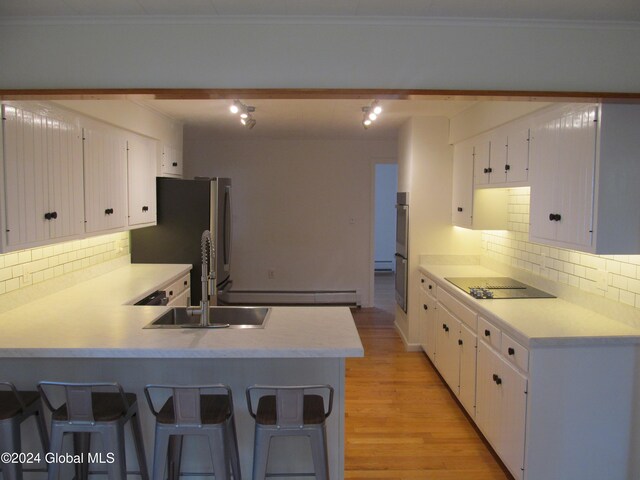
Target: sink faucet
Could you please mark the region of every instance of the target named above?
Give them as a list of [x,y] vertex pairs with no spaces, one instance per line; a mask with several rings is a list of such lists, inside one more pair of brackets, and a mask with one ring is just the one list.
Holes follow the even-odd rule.
[[217,294],[216,289],[216,285],[215,268],[212,267],[215,265],[215,248],[212,241],[211,233],[208,229],[202,233],[201,240],[201,248],[202,270],[201,280],[202,284],[202,297],[199,307],[188,307],[188,311],[192,314],[200,314],[200,325],[206,328],[209,324],[209,305],[212,298],[215,305],[217,303],[216,298]]

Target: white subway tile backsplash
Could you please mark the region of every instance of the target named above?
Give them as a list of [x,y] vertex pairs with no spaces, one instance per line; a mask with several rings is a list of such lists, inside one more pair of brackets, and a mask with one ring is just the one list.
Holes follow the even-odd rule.
[[[482,249],[489,258],[499,262],[518,267],[558,282],[569,285],[594,294],[640,308],[640,255],[614,255],[598,256],[570,250],[532,243],[528,241],[529,221],[529,188],[511,188],[509,193],[508,224],[508,231],[484,231],[482,237]],[[598,282],[602,274],[597,271],[606,272],[607,285],[604,290]]]
[[129,232],[122,232],[113,234],[91,238],[91,248],[89,248],[89,239],[79,240],[0,255],[0,295],[28,286],[46,281],[56,277],[129,254]]

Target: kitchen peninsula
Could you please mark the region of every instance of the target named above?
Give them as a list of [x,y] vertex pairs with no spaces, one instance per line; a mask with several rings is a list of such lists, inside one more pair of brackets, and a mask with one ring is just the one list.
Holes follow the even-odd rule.
[[[202,384],[227,383],[233,390],[243,475],[250,476],[253,450],[253,422],[247,411],[244,393],[246,387],[255,384],[331,384],[335,389],[333,412],[327,422],[331,478],[342,479],[344,467],[344,400],[345,358],[363,356],[363,349],[349,309],[341,307],[273,307],[264,329],[147,329],[143,328],[168,309],[162,306],[133,306],[135,302],[162,286],[181,278],[189,271],[191,265],[154,265],[139,264],[126,266],[0,314],[0,378],[13,382],[21,389],[33,389],[38,381],[118,381],[127,390],[138,394],[148,463],[153,455],[153,433],[154,419],[144,403],[143,386],[152,383],[181,384]],[[312,470],[311,456],[306,443],[285,439],[280,443],[274,443],[269,470],[281,472],[308,472]],[[183,472],[202,472],[211,471],[205,444],[189,438],[185,444]],[[128,470],[138,470],[131,449],[133,443],[127,440]],[[25,438],[25,448],[37,448],[30,438]]]

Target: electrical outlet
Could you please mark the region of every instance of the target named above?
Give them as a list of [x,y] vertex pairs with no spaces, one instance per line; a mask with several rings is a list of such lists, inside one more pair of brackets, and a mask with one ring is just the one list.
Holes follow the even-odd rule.
[[275,270],[271,269],[270,269],[267,271],[268,279],[274,279],[275,277]]
[[22,278],[23,284],[31,284],[32,282],[32,275],[29,264],[25,264],[23,267],[23,271]]
[[596,284],[596,288],[600,290],[605,292],[608,290],[607,273],[606,271],[602,270],[596,270],[595,273],[594,277]]

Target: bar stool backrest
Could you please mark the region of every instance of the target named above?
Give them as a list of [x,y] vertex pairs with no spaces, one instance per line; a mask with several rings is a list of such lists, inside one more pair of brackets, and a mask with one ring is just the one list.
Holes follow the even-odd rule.
[[175,420],[176,425],[195,425],[201,423],[201,413],[200,390],[199,388],[173,388],[173,401]]
[[246,394],[250,416],[256,419],[256,414],[253,409],[252,402],[252,392],[255,391],[259,393],[275,392],[276,424],[277,428],[290,427],[295,427],[302,428],[304,425],[304,403],[305,393],[309,391],[324,391],[325,395],[328,393],[327,409],[324,413],[324,417],[328,418],[332,410],[334,390],[332,386],[327,385],[276,386],[256,385],[247,388]]
[[13,383],[9,382],[6,382],[2,381],[4,382],[0,382],[0,389],[4,390],[5,389],[9,389],[13,394],[21,408],[24,411],[27,407],[24,402],[20,394]]
[[153,414],[157,417],[159,413],[154,406],[151,396],[151,391],[155,390],[159,391],[163,390],[170,391],[173,398],[173,404],[174,424],[178,426],[192,426],[202,424],[201,407],[201,395],[208,393],[206,392],[214,393],[223,390],[225,395],[229,396],[229,404],[231,409],[233,409],[232,396],[230,387],[222,384],[216,384],[212,385],[194,385],[190,386],[168,385],[147,385],[145,388],[145,395],[150,408]]
[[290,389],[276,388],[276,425],[279,427],[302,427],[304,423],[304,388],[292,388]]
[[94,412],[93,397],[94,389],[115,393],[119,393],[122,401],[123,412],[128,411],[130,405],[121,386],[117,383],[71,383],[42,381],[38,385],[38,389],[44,402],[51,412],[55,411],[56,409],[51,402],[47,393],[47,389],[51,390],[56,389],[64,389],[66,402],[67,421],[74,424],[95,423]]

